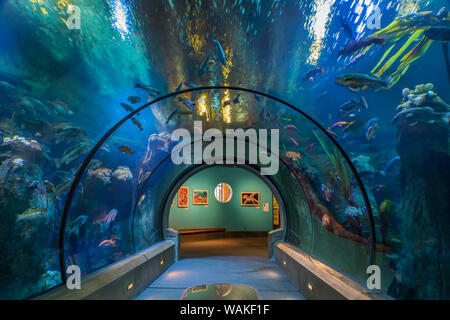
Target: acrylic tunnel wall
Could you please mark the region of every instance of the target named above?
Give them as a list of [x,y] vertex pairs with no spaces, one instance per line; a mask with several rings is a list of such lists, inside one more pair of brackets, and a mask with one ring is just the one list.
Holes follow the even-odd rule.
[[[279,171],[268,178],[281,196],[286,215],[284,240],[336,269],[364,283],[368,264],[378,264],[382,272],[382,292],[399,299],[450,299],[449,164],[448,132],[449,66],[447,53],[448,11],[441,10],[447,1],[196,1],[130,1],[114,0],[64,1],[0,0],[0,229],[0,299],[21,299],[35,296],[63,283],[65,265],[78,264],[84,275],[121,260],[164,239],[165,207],[183,179],[203,164],[175,165],[170,156],[177,144],[168,140],[174,129],[184,128],[194,135],[194,121],[201,121],[203,132],[213,127],[225,135],[227,129],[279,129],[279,150],[257,150],[259,154],[274,154],[279,160]],[[374,7],[382,12],[379,28],[370,21]],[[80,8],[81,22],[79,29],[71,18],[77,11],[70,5]],[[256,171],[267,166],[258,159],[247,168]],[[243,159],[250,161],[248,152],[253,144],[250,138]],[[200,90],[196,86],[226,86]]]

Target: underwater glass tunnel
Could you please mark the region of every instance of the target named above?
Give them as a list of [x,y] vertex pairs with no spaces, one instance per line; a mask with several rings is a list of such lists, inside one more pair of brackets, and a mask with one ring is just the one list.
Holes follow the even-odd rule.
[[[365,288],[370,265],[379,267],[381,283],[374,293],[393,299],[450,299],[450,177],[449,138],[450,64],[449,60],[450,22],[446,0],[273,0],[151,1],[137,0],[0,0],[0,299],[29,299],[66,287],[68,266],[78,265],[84,278],[118,265],[171,238],[170,209],[180,198],[179,190],[192,176],[215,166],[245,170],[259,177],[273,194],[280,208],[280,224],[271,228],[279,231],[279,242],[299,251],[321,270],[326,266]],[[243,196],[242,190],[232,185],[234,201]],[[209,189],[209,203],[216,201],[213,189]],[[244,286],[241,291],[258,296]],[[186,297],[195,291],[186,287]],[[228,145],[237,152],[228,154]],[[195,200],[189,188],[189,201]],[[176,164],[175,157],[186,160]]]

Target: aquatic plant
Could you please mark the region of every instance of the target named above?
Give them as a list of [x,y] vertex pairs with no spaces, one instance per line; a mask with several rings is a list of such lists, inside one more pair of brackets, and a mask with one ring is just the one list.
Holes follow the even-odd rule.
[[336,173],[340,180],[334,175],[330,174],[340,188],[340,192],[346,200],[350,200],[351,192],[350,174],[347,166],[337,147],[333,146],[331,152],[328,148],[325,142],[314,129],[313,133],[315,136],[331,162],[332,163]]
[[[427,31],[434,26],[448,24],[449,21],[448,16],[440,18],[430,11],[425,12],[415,13],[399,17],[386,27],[370,35],[367,39],[373,39],[378,40],[383,43],[388,43],[392,44],[385,52],[377,64],[370,72],[380,77],[400,58],[400,63],[395,71],[389,77],[389,88],[396,84],[399,80],[407,71],[412,63],[424,55],[434,40],[427,37]],[[356,52],[356,55],[364,55],[375,45],[376,41],[372,42],[365,40],[370,44],[361,51]],[[398,51],[387,59],[391,51],[398,45],[402,46]],[[403,55],[403,53],[412,45],[412,49]],[[408,39],[401,45],[401,39]]]

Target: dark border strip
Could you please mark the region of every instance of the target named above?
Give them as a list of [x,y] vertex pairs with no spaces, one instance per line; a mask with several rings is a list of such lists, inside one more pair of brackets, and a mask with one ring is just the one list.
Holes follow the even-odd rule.
[[363,195],[364,201],[368,212],[371,229],[372,239],[371,237],[370,256],[371,264],[375,263],[375,245],[376,241],[374,219],[368,196],[362,181],[358,173],[351,160],[344,150],[329,132],[310,116],[294,106],[278,98],[268,94],[251,89],[233,86],[206,86],[182,90],[177,92],[173,92],[158,98],[140,107],[127,115],[109,130],[97,143],[91,150],[80,167],[73,181],[66,200],[62,214],[61,221],[59,239],[59,260],[61,273],[62,283],[66,283],[65,265],[64,256],[65,241],[64,237],[65,233],[67,218],[77,187],[81,180],[90,162],[101,147],[114,132],[127,121],[140,112],[153,104],[172,97],[191,92],[210,90],[227,90],[242,91],[266,97],[280,103],[301,114],[320,129],[333,143],[339,150],[349,166],[357,181],[359,187]]

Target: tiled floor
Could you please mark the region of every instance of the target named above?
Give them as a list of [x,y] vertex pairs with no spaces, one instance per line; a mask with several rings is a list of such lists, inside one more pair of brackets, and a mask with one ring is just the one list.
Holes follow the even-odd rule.
[[[249,285],[257,289],[262,299],[290,299],[303,300],[304,298],[290,281],[277,264],[266,257],[261,256],[262,250],[255,245],[253,251],[248,249],[236,250],[239,254],[235,256],[226,255],[237,245],[236,239],[220,239],[222,246],[217,247],[217,240],[203,240],[199,250],[206,253],[208,244],[215,248],[214,254],[225,253],[224,256],[202,257],[200,253],[195,251],[191,245],[189,251],[195,257],[182,259],[173,265],[144,291],[136,299],[141,300],[173,300],[180,299],[183,292],[186,288],[204,284],[224,283]],[[242,256],[242,252],[254,253],[254,256]],[[255,243],[255,239],[250,239],[247,243]],[[240,244],[245,243],[242,238]]]

